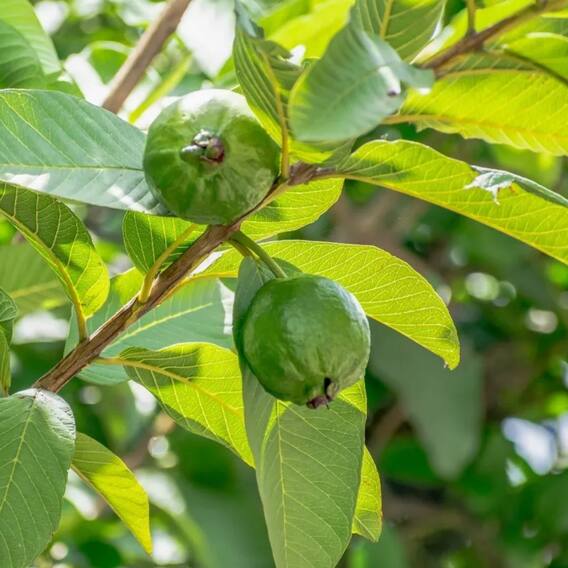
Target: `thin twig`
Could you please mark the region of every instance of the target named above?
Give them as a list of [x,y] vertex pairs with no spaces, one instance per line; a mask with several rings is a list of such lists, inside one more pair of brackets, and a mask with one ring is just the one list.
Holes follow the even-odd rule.
[[113,79],[109,92],[103,103],[103,108],[113,112],[118,112],[127,98],[136,86],[155,57],[161,50],[164,44],[175,31],[191,0],[170,0],[161,14],[150,26],[142,36],[139,42],[130,54],[127,60]]
[[460,41],[423,63],[422,67],[438,70],[452,61],[459,56],[479,50],[489,39],[493,39],[515,27],[544,13],[562,9],[568,4],[568,0],[553,0],[551,1],[541,1],[531,5],[485,29],[464,37]]

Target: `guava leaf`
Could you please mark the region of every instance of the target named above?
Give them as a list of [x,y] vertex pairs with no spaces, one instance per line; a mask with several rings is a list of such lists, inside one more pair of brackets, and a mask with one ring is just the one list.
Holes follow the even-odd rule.
[[568,155],[568,136],[563,119],[568,111],[568,84],[542,67],[527,65],[526,61],[515,61],[505,56],[485,54],[482,65],[479,56],[474,55],[461,59],[438,80],[429,93],[411,92],[402,106],[398,115],[386,122],[408,122],[416,124],[420,128],[431,128],[448,133],[457,133],[466,138],[479,138],[491,143],[506,144],[517,148],[559,155]]
[[[264,249],[279,261],[283,261],[307,273],[328,277],[338,282],[356,296],[368,316],[404,335],[444,359],[452,369],[459,363],[459,342],[456,329],[445,304],[425,278],[403,261],[373,246],[340,244],[289,240],[263,244]],[[239,258],[235,251],[229,251],[208,268],[212,273],[219,272],[227,274],[238,266]]]
[[[180,343],[199,342],[208,342],[227,348],[232,346],[230,314],[232,303],[232,294],[227,287],[214,278],[196,280],[185,285],[169,298],[134,323],[109,346],[102,353],[102,357],[115,357],[129,347],[137,347],[152,350],[157,350]],[[88,322],[88,331],[93,332],[140,291],[143,276],[136,270],[131,270],[112,279],[110,293],[106,303]],[[102,384],[111,384],[127,380],[128,376],[120,365],[111,366],[94,363],[82,371],[80,375],[83,379]],[[77,330],[73,320],[65,349],[69,350],[77,343]]]
[[42,27],[36,15],[33,7],[28,0],[3,0],[2,5],[2,12],[0,15],[0,20],[14,27],[27,41],[33,48],[40,60],[44,73],[47,75],[58,74],[61,70],[61,65],[53,44],[49,36]]
[[0,512],[0,566],[8,568],[27,568],[46,547],[58,526],[68,471],[74,450],[75,430],[73,415],[67,403],[60,397],[47,391],[31,389],[0,400]]
[[395,392],[420,441],[427,452],[429,462],[437,473],[445,479],[456,479],[476,454],[479,448],[483,419],[483,361],[469,349],[464,349],[462,366],[451,372],[440,367],[434,357],[410,344],[385,329],[374,326],[372,330],[373,347],[369,368]]
[[144,386],[157,398],[165,412],[181,426],[194,433],[207,437],[224,445],[233,451],[247,464],[252,465],[252,458],[245,431],[243,410],[242,387],[237,357],[230,351],[217,346],[204,343],[177,344],[160,351],[154,351],[138,348],[130,348],[122,352],[114,361],[123,365],[129,377]]
[[445,5],[445,0],[359,0],[355,3],[352,13],[352,17],[359,27],[371,34],[378,35],[395,49],[403,60],[410,61],[416,56],[432,37],[441,19]]
[[332,141],[338,142],[363,135],[400,107],[405,97],[405,84],[420,89],[429,89],[434,77],[431,71],[414,68],[401,60],[396,51],[378,36],[370,34],[358,27],[356,21],[352,21],[334,37],[322,58],[311,65],[295,84],[290,95],[289,108],[290,123],[295,137],[305,142]]
[[4,333],[3,334],[9,342],[12,334],[12,328],[13,320],[18,316],[18,308],[12,297],[4,290],[0,287],[0,333]]
[[128,466],[116,455],[97,441],[82,433],[77,433],[75,448],[72,463],[72,467],[79,477],[101,495],[101,496],[116,513],[140,543],[149,555],[152,551],[152,540],[150,532],[148,496]]
[[50,196],[37,193],[13,185],[0,183],[0,214],[5,216],[22,234],[45,260],[58,277],[82,319],[94,313],[104,302],[108,294],[109,286],[108,270],[95,249],[88,231],[80,220],[67,206]]
[[50,91],[28,90],[5,90],[0,93],[0,179],[40,192],[52,194],[62,198],[104,207],[167,214],[152,195],[144,179],[142,160],[145,138],[143,133],[111,113],[70,95]]
[[0,396],[8,396],[11,384],[10,354],[9,349],[9,343],[7,337],[4,333],[0,333]]
[[[122,231],[124,244],[129,256],[134,264],[141,272],[145,273],[149,271],[160,256],[177,240],[186,232],[192,231],[175,250],[164,264],[164,268],[179,258],[196,238],[200,227],[177,217],[163,217],[134,212],[127,212],[123,218]],[[196,230],[191,231],[192,227]]]
[[369,540],[377,542],[382,531],[382,510],[381,489],[379,476],[376,465],[369,451],[365,448],[362,467],[361,479],[352,530],[353,534],[358,534]]
[[15,28],[0,19],[0,44],[3,48],[0,52],[0,88],[38,88],[44,86],[45,80],[39,59],[36,53],[23,35]]
[[513,183],[498,190],[498,204],[494,198],[494,192],[487,187],[477,188],[476,185],[485,185],[481,174],[465,163],[445,156],[426,146],[408,141],[387,142],[383,141],[373,141],[361,147],[338,168],[346,178],[355,179],[404,193],[454,211],[505,233],[563,262],[568,264],[568,200],[562,196],[544,188],[537,190],[534,182],[528,183],[518,176],[511,179]]
[[16,303],[20,316],[42,309],[52,309],[65,304],[68,300],[60,281],[54,272],[38,253],[27,243],[22,243],[0,247],[0,266],[9,266],[11,270],[0,270],[0,287],[10,294],[12,298]]
[[[256,466],[256,476],[276,566],[285,568],[333,566],[338,562],[350,540],[357,502],[369,503],[368,497],[358,499],[364,450],[363,437],[366,409],[366,400],[363,380],[346,390],[330,406],[328,411],[320,412],[279,401],[266,393],[241,357],[240,363],[243,376],[245,423]],[[234,314],[237,347],[240,343],[239,334],[244,316],[257,290],[270,276],[257,262],[247,258],[242,263],[236,292]]]

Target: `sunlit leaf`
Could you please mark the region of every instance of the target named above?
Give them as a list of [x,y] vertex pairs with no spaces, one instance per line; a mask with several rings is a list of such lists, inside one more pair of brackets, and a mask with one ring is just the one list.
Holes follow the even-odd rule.
[[0,211],[25,237],[29,242],[42,256],[57,275],[78,312],[84,317],[93,314],[105,301],[109,288],[109,279],[106,267],[96,251],[86,228],[67,206],[48,195],[44,195],[6,184],[0,184]]
[[31,389],[0,400],[0,511],[0,565],[7,568],[27,568],[44,549],[58,526],[68,471],[74,450],[75,428],[72,412],[67,403],[60,397],[50,392]]
[[355,514],[353,522],[353,533],[358,534],[372,541],[377,541],[381,533],[382,527],[382,511],[381,492],[379,475],[374,461],[368,450],[365,449],[362,466],[361,483],[358,494]]
[[117,456],[107,448],[95,440],[84,434],[77,433],[75,451],[73,456],[72,467],[77,474],[95,490],[99,493],[125,524],[148,553],[152,552],[152,543],[149,520],[149,502],[146,493],[126,464]]
[[495,200],[495,186],[485,178],[481,178],[487,171],[477,171],[464,162],[449,158],[428,147],[413,142],[401,141],[394,142],[374,141],[362,146],[340,168],[346,177],[401,192],[449,209],[508,234],[561,261],[568,263],[568,199],[532,182],[526,183],[519,177],[509,179],[512,183],[499,189]]
[[68,301],[67,297],[60,281],[54,272],[38,253],[26,243],[0,247],[0,266],[9,266],[10,270],[0,270],[0,287],[8,292],[17,305],[19,315],[22,316],[34,311],[42,309],[51,309],[60,306]]

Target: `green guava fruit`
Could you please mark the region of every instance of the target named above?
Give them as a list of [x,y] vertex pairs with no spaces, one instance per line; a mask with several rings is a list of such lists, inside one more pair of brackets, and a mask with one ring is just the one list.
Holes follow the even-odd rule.
[[245,317],[242,330],[242,347],[244,358],[259,381],[268,392],[277,398],[314,408],[327,404],[342,390],[363,377],[370,353],[370,333],[367,318],[355,297],[335,282],[326,278],[312,275],[299,275],[294,277],[273,279],[260,288],[253,300]]
[[229,91],[212,89],[193,92],[166,108],[152,124],[149,130],[144,155],[145,177],[153,193],[169,210],[179,217],[201,224],[228,224],[237,219],[256,205],[265,197],[278,174],[279,164],[279,148],[256,120],[242,95]]

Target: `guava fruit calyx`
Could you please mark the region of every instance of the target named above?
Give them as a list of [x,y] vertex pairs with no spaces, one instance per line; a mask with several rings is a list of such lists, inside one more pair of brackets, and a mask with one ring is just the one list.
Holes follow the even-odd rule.
[[315,397],[307,402],[307,407],[311,409],[316,409],[322,406],[328,406],[330,402],[332,402],[339,391],[337,384],[333,382],[330,378],[326,377],[324,380],[324,394],[319,395]]
[[212,164],[221,164],[225,156],[225,147],[222,139],[210,131],[203,129],[195,135],[190,145],[183,147],[180,151],[180,156],[185,162],[190,162],[196,157],[203,161]]

